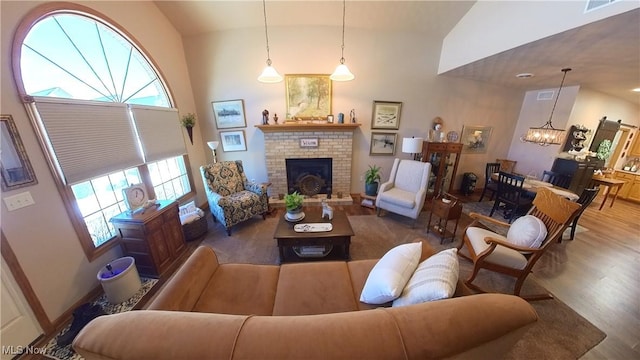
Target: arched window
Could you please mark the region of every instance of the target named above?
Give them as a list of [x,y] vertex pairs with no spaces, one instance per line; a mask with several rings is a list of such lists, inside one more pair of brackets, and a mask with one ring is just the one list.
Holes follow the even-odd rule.
[[179,199],[192,194],[192,183],[186,160],[184,142],[178,120],[177,110],[173,109],[170,94],[156,67],[127,33],[105,17],[86,7],[68,3],[56,3],[41,6],[25,17],[16,34],[13,57],[16,82],[45,148],[67,209],[81,241],[84,250],[90,260],[112,246],[116,233],[109,219],[126,210],[121,189],[133,184],[144,183],[151,199]]

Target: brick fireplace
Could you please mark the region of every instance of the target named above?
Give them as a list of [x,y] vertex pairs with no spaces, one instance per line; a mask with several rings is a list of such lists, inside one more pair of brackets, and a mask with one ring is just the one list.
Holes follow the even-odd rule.
[[[286,125],[257,125],[264,133],[266,167],[269,180],[272,184],[270,191],[271,195],[287,194],[287,180],[286,159],[317,158],[332,158],[331,184],[332,198],[336,198],[339,191],[346,197],[350,194],[353,142],[353,132],[360,124],[302,124]],[[318,147],[301,147],[301,139],[318,139]]]

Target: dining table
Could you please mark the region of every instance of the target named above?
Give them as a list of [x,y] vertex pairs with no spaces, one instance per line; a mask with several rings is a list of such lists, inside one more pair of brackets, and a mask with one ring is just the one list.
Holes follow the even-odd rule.
[[[547,182],[525,176],[522,188],[525,191],[535,196],[540,188],[546,188],[550,190],[556,194],[564,197],[572,201],[576,201],[579,199],[579,195],[567,189],[559,187]],[[498,181],[499,177],[498,173],[494,173],[491,177],[493,181]]]
[[593,175],[592,179],[592,183],[596,185],[604,186],[606,187],[604,193],[604,198],[599,208],[600,211],[603,208],[612,188],[615,188],[615,192],[610,203],[610,207],[612,207],[616,199],[621,188],[626,182],[622,180],[610,178],[604,177],[606,176]]

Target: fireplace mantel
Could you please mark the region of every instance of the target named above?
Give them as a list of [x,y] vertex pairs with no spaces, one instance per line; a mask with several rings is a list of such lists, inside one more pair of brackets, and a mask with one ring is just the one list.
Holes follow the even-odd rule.
[[264,132],[297,132],[320,131],[353,131],[362,125],[359,123],[349,123],[345,124],[329,123],[284,123],[286,124],[270,125],[254,125]]

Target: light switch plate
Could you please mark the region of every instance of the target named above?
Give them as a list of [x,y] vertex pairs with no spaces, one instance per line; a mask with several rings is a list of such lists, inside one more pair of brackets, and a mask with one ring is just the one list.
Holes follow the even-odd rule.
[[29,191],[21,193],[15,195],[4,198],[5,205],[9,211],[13,211],[21,208],[35,204],[34,200]]

